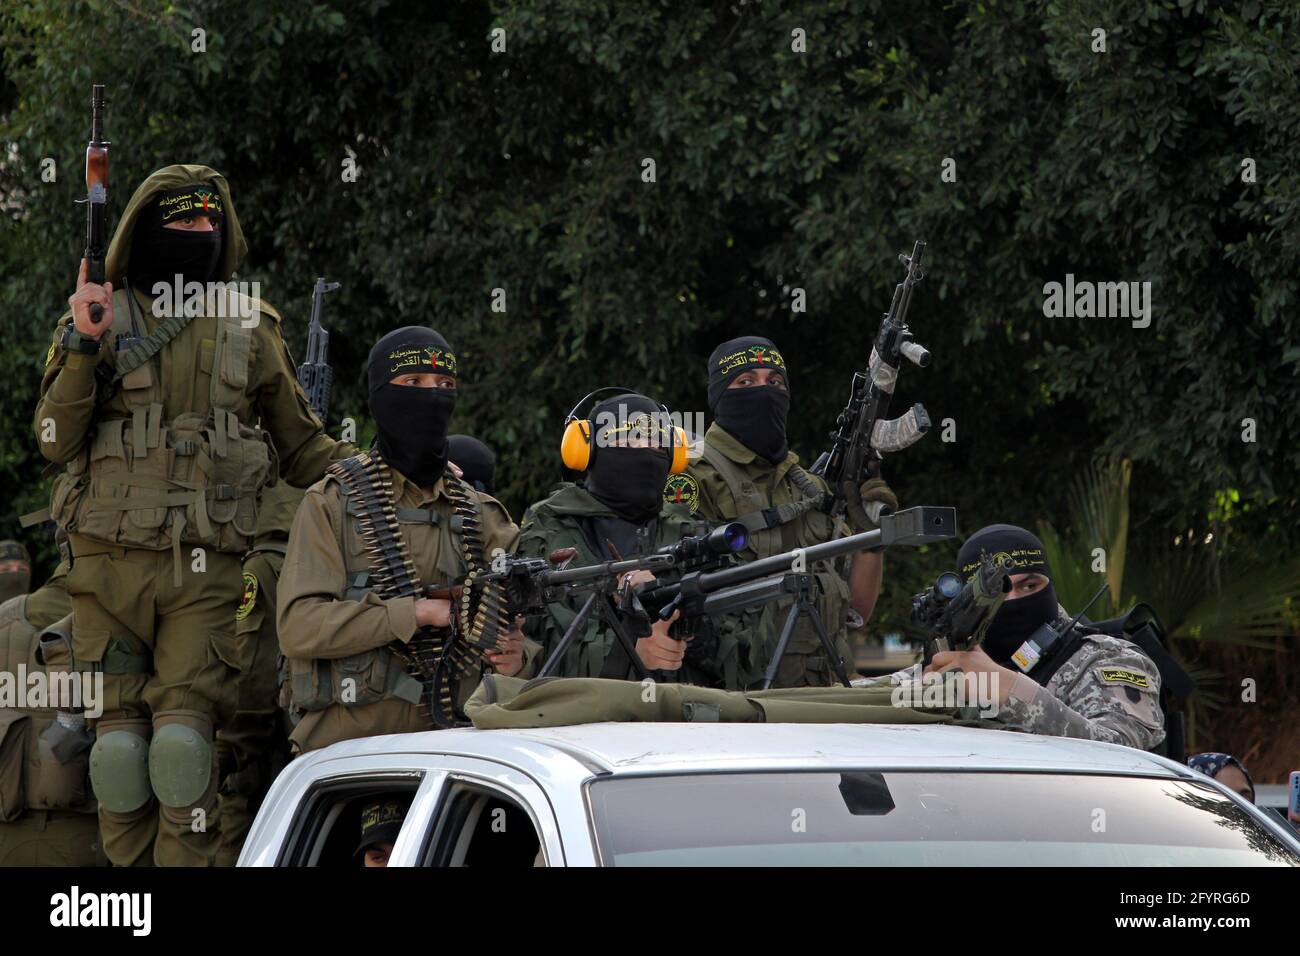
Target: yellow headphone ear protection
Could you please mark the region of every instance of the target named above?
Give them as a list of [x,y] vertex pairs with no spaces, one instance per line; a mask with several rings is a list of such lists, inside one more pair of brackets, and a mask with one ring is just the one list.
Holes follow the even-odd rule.
[[[591,399],[602,392],[635,393],[633,389],[617,386],[597,389],[585,396],[577,403],[566,417],[564,431],[561,443],[561,455],[564,465],[571,470],[585,472],[591,465],[594,429],[591,420],[578,418],[578,410]],[[687,470],[689,437],[683,428],[674,426],[670,429],[671,437],[671,459],[670,474],[677,474]],[[668,415],[668,408],[660,402],[660,408]]]
[[671,455],[670,474],[679,474],[686,470],[688,462],[688,451],[689,439],[685,429],[675,425],[671,429],[673,440]]

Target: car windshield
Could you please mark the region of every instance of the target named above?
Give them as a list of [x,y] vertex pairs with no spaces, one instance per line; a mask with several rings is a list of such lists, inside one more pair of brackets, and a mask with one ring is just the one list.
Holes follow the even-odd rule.
[[845,771],[822,772],[698,774],[597,779],[589,785],[589,800],[603,865],[886,866],[1167,866],[1300,865],[1300,857],[1273,833],[1218,791],[1200,783],[1158,778],[1046,773]]

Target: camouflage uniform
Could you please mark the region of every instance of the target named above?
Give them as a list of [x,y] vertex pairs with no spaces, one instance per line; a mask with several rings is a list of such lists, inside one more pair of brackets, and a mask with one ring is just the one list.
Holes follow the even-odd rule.
[[[1151,659],[1132,643],[1110,635],[1092,634],[1042,687],[1026,674],[1018,673],[1010,688],[1008,701],[999,709],[998,720],[1032,733],[1072,737],[1121,744],[1143,750],[1153,750],[1165,737],[1163,712],[1160,703],[1160,674]],[[1063,629],[1073,617],[1060,607],[1054,626]]]
[[[791,452],[776,466],[759,457],[715,422],[709,426],[703,441],[712,450],[704,457],[692,458],[686,473],[669,477],[664,495],[667,502],[688,504],[691,513],[715,525],[791,504],[827,490],[824,481],[799,469],[798,475],[808,483],[805,490],[792,472],[798,468],[798,456]],[[738,616],[743,630],[735,638],[739,643],[739,678],[726,689],[744,689],[757,686],[774,651],[791,602],[777,601]],[[755,560],[801,547],[807,547],[849,534],[847,526],[815,508],[774,527],[750,531],[748,546],[737,555],[742,561]],[[799,619],[772,687],[827,686],[838,681],[810,620]],[[827,633],[851,677],[854,658],[847,637],[848,585],[836,565],[823,562],[811,566],[820,590],[815,601]],[[719,465],[733,473],[734,481],[729,482]]]
[[[582,526],[585,518],[615,518],[615,513],[580,486],[565,482],[548,497],[530,507],[521,529],[518,553],[531,557],[544,557],[554,550],[572,547],[579,553],[571,560],[574,567],[599,563],[614,559],[602,548],[597,552]],[[618,640],[598,613],[592,613],[582,633],[577,634],[552,675],[561,677],[600,677]],[[545,661],[561,639],[587,598],[584,594],[565,601],[550,604],[544,614],[531,616],[526,625],[527,633],[543,645]],[[653,538],[644,550],[648,553],[698,531],[700,522],[691,519],[687,509],[679,505],[665,505],[653,527]],[[735,673],[736,646],[733,640],[715,656],[718,673]],[[679,681],[713,685],[719,678],[688,665],[676,673]],[[621,678],[632,674],[629,665],[625,673],[604,675]],[[616,651],[616,659],[622,663],[624,656]]]
[[[997,710],[996,721],[1031,733],[1079,738],[1120,744],[1151,751],[1165,739],[1164,718],[1160,702],[1160,674],[1150,658],[1131,642],[1103,634],[1087,634],[1081,645],[1054,673],[1044,686],[1026,674],[1017,672],[1008,691],[1008,700]],[[854,682],[858,686],[876,686],[884,683],[897,684],[916,680],[916,666],[893,674]],[[1073,619],[1060,605],[1053,626],[1061,630]]]

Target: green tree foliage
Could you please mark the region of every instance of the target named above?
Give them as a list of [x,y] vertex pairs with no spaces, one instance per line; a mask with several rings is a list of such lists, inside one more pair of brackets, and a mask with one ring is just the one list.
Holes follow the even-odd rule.
[[[456,345],[465,371],[456,425],[504,450],[498,480],[515,514],[562,476],[557,450],[564,411],[588,389],[613,382],[642,388],[686,412],[704,412],[704,358],[722,338],[756,331],[774,337],[792,365],[792,442],[809,460],[821,446],[901,271],[894,255],[924,237],[930,274],[913,301],[912,323],[935,364],[903,372],[897,406],[923,399],[937,431],[886,467],[905,502],[956,504],[964,533],[996,519],[1029,525],[1059,513],[1061,491],[1099,448],[1133,460],[1134,531],[1204,525],[1226,499],[1240,541],[1296,537],[1300,416],[1296,152],[1300,105],[1294,68],[1300,6],[1277,0],[1228,7],[1202,1],[1026,0],[943,5],[863,0],[694,4],[540,0],[438,4],[386,2],[28,0],[0,11],[0,210],[0,303],[7,331],[0,350],[0,475],[15,511],[39,507],[44,491],[29,419],[52,326],[71,290],[81,246],[81,168],[92,80],[107,84],[114,212],[148,171],[171,162],[207,162],[229,176],[252,249],[244,272],[286,316],[286,338],[301,353],[312,277],[322,273],[345,283],[330,303],[337,415],[365,416],[359,369],[372,341],[397,323],[432,323]],[[1136,330],[1124,319],[1044,319],[1043,285],[1069,274],[1085,280],[1153,282],[1153,325]],[[57,160],[57,183],[40,181],[43,157]],[[956,443],[941,442],[938,422],[955,419]],[[361,170],[354,184],[339,175],[349,154]],[[1243,444],[1241,420],[1257,421],[1257,442]],[[507,312],[492,312],[492,289],[505,289]],[[1255,161],[1257,182],[1242,182],[1242,160]],[[944,159],[955,159],[956,183],[941,179]],[[1106,30],[1106,53],[1093,52],[1096,28]],[[206,53],[193,52],[195,28],[205,30]],[[493,30],[504,30],[505,52],[492,52]],[[643,181],[643,160],[655,160],[655,182]],[[790,310],[800,288],[808,311]]]

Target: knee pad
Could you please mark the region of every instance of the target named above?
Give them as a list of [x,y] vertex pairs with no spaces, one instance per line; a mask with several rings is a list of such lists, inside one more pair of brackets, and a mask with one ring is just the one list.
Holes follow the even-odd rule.
[[153,720],[154,733],[148,756],[149,776],[153,791],[165,809],[184,809],[201,804],[215,790],[213,769],[214,757],[212,720],[200,711],[174,710],[155,713]]
[[130,718],[117,720],[100,720],[96,728],[96,740],[90,751],[90,778],[95,795],[101,806],[107,811],[120,814],[129,814],[140,809],[150,801],[149,753],[150,721],[145,718]]

